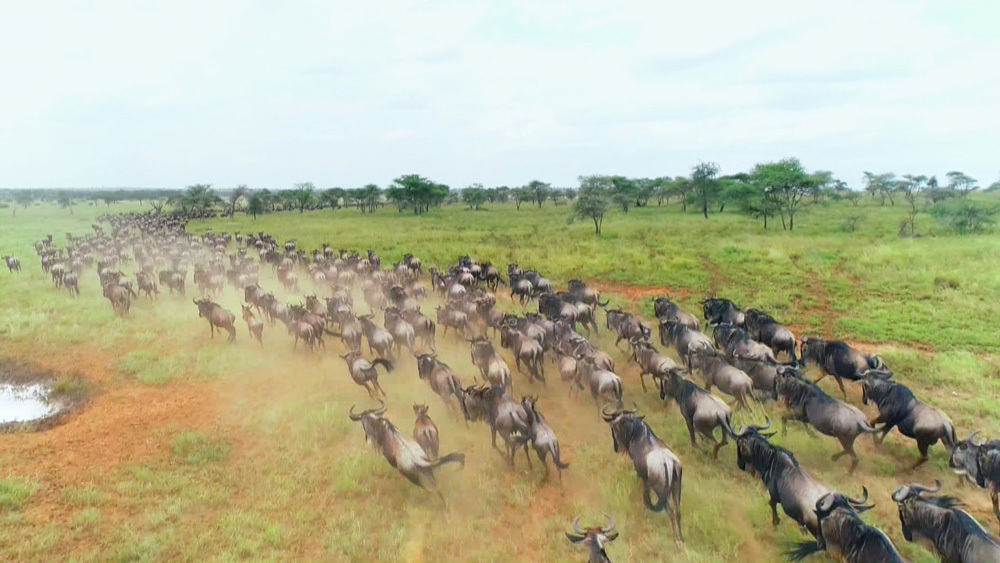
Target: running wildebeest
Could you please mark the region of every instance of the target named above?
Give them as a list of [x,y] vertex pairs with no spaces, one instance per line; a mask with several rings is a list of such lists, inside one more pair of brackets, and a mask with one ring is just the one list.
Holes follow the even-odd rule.
[[866,406],[870,401],[876,404],[880,414],[869,423],[874,427],[882,422],[881,435],[876,437],[878,443],[882,442],[893,427],[897,427],[902,435],[916,440],[921,457],[912,468],[918,467],[928,460],[928,448],[940,439],[949,451],[953,450],[958,442],[954,425],[950,419],[941,411],[917,399],[907,387],[889,380],[869,376],[862,380],[863,395],[861,400]]
[[742,408],[751,408],[751,402],[753,398],[753,381],[748,375],[728,362],[725,357],[712,349],[702,346],[689,351],[688,364],[692,371],[697,371],[701,373],[707,391],[711,391],[713,386],[717,387],[721,392],[734,398],[733,405],[738,405]]
[[623,387],[621,379],[613,372],[598,366],[591,357],[581,356],[576,357],[577,376],[570,390],[572,392],[573,388],[584,389],[583,381],[585,380],[594,401],[596,408],[601,409],[598,397],[612,400],[619,410],[623,405]]
[[386,369],[387,373],[391,373],[395,367],[391,361],[381,358],[376,358],[370,362],[366,359],[362,357],[361,352],[354,351],[341,356],[348,365],[350,374],[355,383],[365,388],[371,397],[377,397],[376,391],[380,392],[383,397],[387,395],[378,382],[378,374],[375,366],[380,365]]
[[706,298],[701,301],[703,308],[704,318],[712,325],[723,323],[728,323],[736,325],[742,325],[744,320],[744,314],[735,303],[727,299],[711,297],[713,298]]
[[752,339],[773,349],[775,356],[785,351],[793,364],[797,363],[796,350],[796,338],[792,332],[769,315],[757,309],[751,308],[744,313],[744,326]]
[[413,437],[427,455],[428,459],[433,460],[438,457],[440,443],[438,429],[428,414],[429,408],[426,404],[422,405],[417,404],[413,404],[413,409],[415,417],[415,424],[413,432]]
[[470,355],[472,363],[479,368],[482,377],[492,385],[510,388],[512,384],[510,370],[503,358],[497,353],[492,344],[485,336],[469,340],[471,346]]
[[129,291],[116,283],[108,283],[103,286],[103,295],[110,301],[113,308],[118,315],[128,315],[131,304],[131,299]]
[[372,319],[372,315],[361,315],[357,317],[361,323],[363,332],[369,346],[370,353],[377,353],[380,357],[392,360],[392,348],[394,344],[394,338],[389,332],[375,324]]
[[[602,411],[603,418],[609,424],[612,434],[614,451],[629,456],[632,460],[638,477],[643,486],[642,499],[647,509],[656,512],[667,511],[672,525],[675,541],[679,543],[683,542],[681,525],[682,463],[656,435],[642,417],[636,415],[636,410],[618,410],[612,412]],[[654,504],[650,492],[655,492],[659,500]]]
[[969,514],[960,508],[961,503],[952,496],[923,496],[927,493],[938,493],[941,483],[937,481],[934,490],[918,484],[910,484],[893,491],[892,498],[897,504],[904,538],[908,541],[923,540],[932,544],[944,563],[990,563],[1000,561],[1000,539],[990,534]]
[[[713,459],[717,459],[719,450],[728,443],[728,436],[734,435],[731,425],[731,408],[722,401],[694,383],[684,378],[676,367],[671,369],[666,374],[655,377],[659,382],[661,400],[672,399],[677,403],[680,411],[685,420],[692,446],[696,446],[695,431],[714,444],[712,455]],[[714,438],[714,428],[721,428],[721,442]]]
[[427,381],[433,391],[440,397],[450,411],[455,407],[449,398],[453,395],[461,405],[462,397],[462,388],[460,380],[452,368],[440,360],[433,354],[422,354],[414,356],[416,357],[419,378]]
[[686,363],[686,367],[690,370],[690,352],[694,349],[705,347],[712,348],[712,341],[704,334],[676,321],[668,320],[661,320],[659,324],[659,332],[660,342],[662,346],[672,345],[680,358]]
[[543,477],[543,482],[549,478],[549,469],[546,461],[547,456],[551,455],[561,483],[561,471],[569,468],[569,464],[562,462],[557,437],[542,414],[536,408],[537,397],[523,397],[521,403],[526,415],[526,421],[528,432],[523,439],[531,444],[543,466],[545,473]]
[[822,375],[813,382],[817,383],[828,375],[833,375],[845,398],[847,394],[842,380],[860,381],[869,375],[874,375],[884,378],[890,378],[891,374],[880,357],[876,355],[867,356],[853,349],[842,341],[831,341],[810,337],[803,337],[800,355],[802,366],[806,366],[807,361],[814,361],[819,367]]
[[258,341],[262,347],[262,338],[263,322],[256,318],[252,310],[252,305],[241,304],[244,320],[247,324],[250,336]]
[[20,273],[21,269],[21,264],[19,259],[13,256],[9,255],[4,255],[3,258],[7,267],[8,267],[9,273],[17,272]]
[[843,449],[830,458],[833,462],[848,454],[852,460],[849,472],[852,475],[860,460],[854,450],[854,442],[860,434],[874,434],[879,432],[869,424],[864,414],[854,406],[834,399],[817,386],[792,375],[780,375],[776,380],[776,395],[785,403],[788,413],[782,415],[783,434],[787,432],[787,420],[794,420],[810,425],[821,433],[839,439]]
[[431,461],[418,443],[403,436],[393,424],[383,417],[386,408],[366,410],[355,415],[353,404],[348,415],[352,421],[361,422],[368,443],[374,445],[391,465],[412,483],[426,490],[436,493],[443,503],[444,497],[438,488],[434,473],[437,468],[447,463],[458,463],[464,467],[465,456],[460,453],[452,453]]
[[642,386],[643,392],[647,391],[644,376],[650,373],[654,379],[667,376],[671,370],[677,367],[676,363],[669,357],[661,355],[649,342],[637,339],[632,339],[631,343],[633,350],[632,359],[636,361],[640,367],[640,381]]
[[[531,465],[527,441],[520,441],[513,435],[526,436],[530,433],[525,408],[511,396],[510,389],[498,386],[486,387],[471,386],[463,390],[462,409],[467,421],[485,420],[490,425],[492,446],[508,458],[510,465],[514,466],[514,456],[517,448],[523,446],[529,466]],[[500,450],[496,443],[498,433],[505,444],[505,450]]]
[[671,299],[664,297],[659,297],[654,300],[654,316],[661,322],[665,320],[672,321],[687,326],[692,330],[696,331],[700,331],[700,324],[698,320],[695,316],[681,310]]
[[63,287],[69,292],[71,296],[76,297],[80,295],[78,280],[77,276],[72,271],[66,273],[63,278]]
[[588,563],[611,563],[605,549],[605,544],[613,541],[619,536],[615,529],[615,520],[605,512],[607,527],[592,527],[583,529],[579,528],[579,517],[575,518],[572,525],[573,533],[565,533],[571,543],[587,547],[589,551]]
[[543,361],[544,352],[541,344],[535,340],[527,337],[519,331],[508,326],[504,326],[501,331],[501,346],[511,349],[514,355],[517,369],[520,373],[522,362],[528,367],[531,377],[545,383]]
[[216,328],[227,331],[229,334],[228,342],[234,342],[236,337],[235,322],[235,315],[209,299],[206,298],[201,300],[193,299],[193,303],[198,307],[199,313],[199,317],[203,317],[209,322],[211,337],[213,339]]
[[998,493],[1000,493],[1000,440],[976,442],[976,437],[979,432],[975,431],[966,440],[960,441],[952,451],[948,465],[957,473],[964,476],[981,488],[989,488],[993,511],[999,523],[1000,521],[1000,502],[998,502]]
[[841,493],[828,493],[816,502],[815,511],[820,527],[815,540],[798,543],[787,553],[791,560],[797,562],[814,553],[826,551],[836,556],[845,563],[906,563],[887,536],[879,530],[865,523],[858,514],[873,507],[864,505],[868,498],[867,488],[864,492],[862,499],[852,499]]

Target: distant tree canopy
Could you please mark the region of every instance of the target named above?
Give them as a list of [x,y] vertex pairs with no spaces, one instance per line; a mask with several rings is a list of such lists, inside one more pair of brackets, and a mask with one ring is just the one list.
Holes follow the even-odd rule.
[[395,179],[387,192],[387,197],[400,209],[412,209],[415,215],[428,211],[430,207],[439,205],[447,199],[450,191],[448,186],[435,183],[417,174],[402,175]]
[[472,184],[462,190],[461,197],[462,201],[471,209],[481,209],[482,205],[486,203],[488,199],[487,191],[483,188],[482,184]]
[[210,184],[196,184],[187,187],[185,191],[171,198],[170,202],[177,207],[184,213],[195,212],[204,212],[209,210],[214,206],[222,201]]

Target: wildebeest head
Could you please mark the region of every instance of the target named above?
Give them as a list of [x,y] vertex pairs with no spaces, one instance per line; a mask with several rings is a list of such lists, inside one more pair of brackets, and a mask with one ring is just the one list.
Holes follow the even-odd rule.
[[201,299],[192,299],[193,303],[198,307],[199,311],[199,317],[206,317],[211,311],[214,306],[214,304],[211,300],[207,298]]
[[[949,461],[949,465],[956,474],[965,475],[974,482],[978,480],[978,465],[977,461],[978,455],[981,449],[987,446],[987,440],[976,440],[981,431],[974,431],[968,438],[957,443],[951,453]],[[1000,441],[995,441],[998,447],[1000,447]]]
[[437,364],[436,355],[428,353],[415,355],[418,369],[418,376],[422,379],[427,379],[430,375]]
[[352,421],[361,422],[366,435],[366,442],[371,443],[375,440],[377,433],[376,433],[378,424],[386,410],[385,402],[379,400],[380,406],[375,409],[368,409],[355,414],[354,410],[356,405],[352,405],[349,411],[349,417]]
[[957,501],[951,497],[943,497],[923,498],[924,493],[937,493],[941,487],[940,481],[935,480],[935,488],[931,489],[919,484],[909,484],[899,488],[892,493],[892,500],[897,503],[903,535],[907,541],[913,541],[912,528],[923,530],[928,527],[935,527],[933,522],[928,522],[927,516],[920,505],[925,502],[929,502],[941,508],[949,509],[957,505]]
[[615,529],[615,520],[609,515],[604,513],[607,522],[605,527],[591,527],[580,529],[579,524],[580,517],[575,518],[573,522],[573,533],[566,533],[567,538],[574,544],[586,546],[590,552],[588,561],[595,563],[611,562],[604,549],[605,544],[614,540],[618,537],[618,533]]
[[602,410],[602,415],[604,419],[609,425],[612,433],[613,443],[613,448],[616,453],[628,453],[628,447],[635,439],[640,438],[645,426],[643,421],[644,416],[637,415],[638,406],[633,402],[634,409],[620,409],[612,411]]
[[816,514],[820,522],[838,508],[846,508],[860,513],[868,510],[874,507],[874,504],[870,505],[866,505],[869,497],[867,488],[863,486],[863,492],[862,497],[855,499],[839,492],[833,492],[825,494],[816,501]]
[[430,407],[426,404],[416,404],[416,403],[412,405],[415,417],[419,419],[427,415]]
[[759,445],[755,442],[760,441],[767,443],[767,438],[772,436],[777,432],[767,432],[771,425],[769,417],[767,418],[764,426],[749,425],[744,428],[738,430],[734,430],[734,436],[737,446],[737,465],[740,470],[747,471],[747,465],[753,465],[753,461],[757,456]]

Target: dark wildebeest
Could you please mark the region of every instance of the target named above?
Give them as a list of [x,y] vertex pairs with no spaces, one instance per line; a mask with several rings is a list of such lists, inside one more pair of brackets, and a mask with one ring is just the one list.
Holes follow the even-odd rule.
[[415,424],[413,432],[413,437],[427,455],[428,459],[433,460],[437,458],[439,453],[439,435],[438,428],[428,414],[429,408],[426,404],[422,405],[417,404],[413,404],[413,409],[415,417]]
[[1000,521],[1000,503],[998,503],[998,492],[1000,492],[1000,440],[976,442],[978,431],[972,433],[969,438],[958,443],[952,452],[949,465],[957,473],[964,476],[982,488],[989,488],[993,511],[999,523]]
[[788,553],[791,560],[797,562],[814,553],[825,551],[829,552],[845,563],[906,563],[886,534],[862,521],[859,513],[872,507],[863,505],[867,500],[868,496],[866,488],[862,499],[852,499],[841,493],[828,493],[818,500],[815,507],[815,512],[820,524],[820,530],[815,540],[797,543]]
[[203,317],[209,322],[211,337],[213,339],[216,328],[227,331],[229,334],[228,342],[234,342],[236,337],[235,320],[235,315],[209,299],[206,298],[201,300],[193,299],[193,303],[198,307],[199,313],[199,317]]
[[623,401],[623,388],[621,379],[613,372],[597,365],[591,357],[581,356],[576,357],[577,371],[577,376],[570,390],[571,393],[573,388],[584,389],[583,382],[585,381],[594,401],[596,408],[601,408],[598,397],[612,400],[618,409],[622,409]]
[[876,355],[867,356],[852,348],[842,341],[832,341],[809,337],[803,337],[800,356],[804,368],[809,360],[815,362],[819,367],[822,375],[814,381],[818,382],[828,375],[833,375],[845,398],[847,394],[842,380],[859,381],[870,374],[885,378],[890,378],[891,374],[880,357]]
[[13,256],[9,255],[4,255],[3,258],[7,267],[8,267],[9,273],[17,272],[21,272],[21,264],[19,259]]
[[755,358],[745,358],[738,354],[733,357],[733,365],[745,372],[753,382],[754,394],[758,399],[775,400],[775,381],[779,373],[786,373],[791,375],[798,376],[798,368],[792,365],[772,362]]
[[371,397],[376,397],[376,390],[386,397],[385,391],[381,387],[378,381],[378,374],[375,366],[380,365],[384,367],[387,372],[392,372],[394,368],[392,361],[381,358],[376,358],[370,362],[366,359],[362,357],[360,352],[351,352],[341,356],[348,365],[350,374],[355,383],[365,388]]
[[509,276],[510,280],[510,287],[511,289],[510,298],[513,303],[515,294],[523,308],[532,297],[533,291],[533,287],[530,281],[523,279],[520,275],[512,274]]
[[572,525],[573,533],[566,533],[567,538],[575,545],[581,545],[587,547],[589,551],[588,563],[611,563],[605,549],[605,544],[613,541],[619,536],[615,529],[615,520],[606,513],[604,515],[608,521],[606,527],[592,527],[583,529],[579,528],[579,517],[575,518]]
[[[680,461],[656,435],[642,417],[636,415],[636,410],[619,410],[611,412],[602,411],[603,418],[609,424],[612,434],[614,451],[630,457],[643,488],[642,499],[646,507],[653,512],[667,511],[672,525],[675,541],[682,544],[681,519],[682,466]],[[655,492],[659,500],[654,504],[650,492]]]
[[810,425],[821,433],[839,439],[843,449],[830,458],[833,462],[848,454],[852,460],[849,473],[853,474],[859,462],[858,457],[854,450],[854,442],[860,434],[874,434],[879,431],[869,425],[864,413],[852,405],[834,399],[817,386],[792,375],[780,375],[776,380],[776,395],[785,403],[788,412],[782,415],[783,433],[787,432],[787,420],[794,420]]
[[650,373],[654,379],[665,376],[673,369],[677,367],[675,362],[671,358],[661,355],[657,351],[649,342],[636,339],[632,339],[631,343],[633,350],[632,358],[640,365],[640,379],[643,391],[647,392],[644,376]]
[[747,331],[741,327],[727,323],[716,324],[713,330],[713,338],[716,348],[724,351],[727,357],[732,358],[738,355],[742,357],[758,359],[777,363],[774,353],[769,347],[752,339]]
[[563,463],[561,459],[559,445],[556,435],[543,416],[536,408],[537,397],[523,397],[521,403],[526,415],[526,423],[528,427],[528,432],[523,439],[529,442],[535,451],[545,470],[543,481],[548,479],[549,469],[546,461],[547,456],[551,455],[561,483],[561,471],[569,468],[569,464]]
[[[671,368],[666,374],[658,376],[661,400],[672,399],[676,402],[687,426],[692,446],[696,446],[695,431],[714,444],[712,455],[713,459],[717,459],[719,450],[728,443],[728,437],[734,434],[730,424],[731,418],[731,410],[725,403],[694,383],[684,378],[677,368]],[[721,442],[714,437],[715,428],[721,428]]]
[[262,338],[263,322],[256,318],[252,310],[252,305],[241,304],[243,314],[243,318],[247,325],[251,337],[257,340],[261,346],[262,344]]
[[770,443],[767,438],[775,434],[766,432],[770,427],[769,419],[764,427],[750,426],[734,432],[737,446],[737,465],[740,470],[752,472],[759,476],[768,492],[772,516],[772,526],[777,527],[780,521],[776,508],[780,504],[784,513],[815,536],[819,534],[819,523],[815,511],[816,501],[831,491],[827,486],[814,479],[798,462],[790,451]]
[[744,320],[744,315],[739,308],[731,300],[720,298],[706,298],[701,301],[703,308],[704,318],[711,324],[728,323],[736,325],[742,325]]
[[874,427],[882,422],[881,435],[876,441],[880,443],[895,426],[905,436],[916,440],[921,457],[912,468],[918,467],[928,460],[928,448],[940,439],[949,451],[953,450],[958,442],[953,422],[940,410],[918,400],[908,388],[892,381],[869,376],[862,380],[863,395],[861,400],[866,406],[870,401],[876,404],[880,414],[869,423]]
[[703,333],[691,329],[687,326],[676,321],[668,320],[662,320],[659,324],[659,333],[661,345],[665,346],[672,345],[675,349],[678,355],[687,365],[690,370],[689,353],[692,349],[703,347],[712,348],[712,341]]
[[572,279],[568,281],[569,291],[577,300],[593,307],[605,307],[609,304],[610,300],[604,302],[600,302],[600,295],[599,291],[587,287],[586,283],[579,279]]
[[63,287],[68,290],[71,296],[78,297],[80,294],[78,280],[77,276],[72,272],[67,272],[63,279]]
[[633,314],[618,309],[606,310],[606,324],[608,328],[615,331],[617,335],[615,344],[617,347],[622,340],[629,342],[635,339],[648,341],[651,335],[651,329]]
[[[531,464],[527,441],[519,441],[515,434],[521,437],[528,436],[530,432],[527,415],[523,406],[512,397],[509,388],[497,386],[487,387],[477,387],[471,386],[463,390],[462,409],[467,421],[485,420],[490,425],[492,446],[508,458],[510,465],[514,466],[514,455],[517,448],[522,446],[530,468]],[[505,450],[500,450],[496,443],[498,433],[505,444]]]
[[419,310],[405,309],[402,312],[402,317],[413,327],[415,336],[420,340],[422,346],[427,347],[433,350],[436,344],[436,326],[433,320],[423,314]]
[[317,343],[321,342],[314,326],[309,323],[299,319],[292,319],[285,322],[288,333],[295,337],[293,348],[297,349],[297,345],[300,339],[305,342],[310,352],[313,352]]
[[118,315],[127,315],[130,309],[131,303],[131,298],[130,293],[126,288],[122,287],[115,282],[108,283],[103,286],[103,293],[104,297],[108,298],[111,303],[113,308]]
[[460,405],[462,400],[462,390],[461,381],[450,366],[439,360],[432,354],[421,354],[416,356],[419,378],[427,381],[431,388],[442,400],[450,410],[454,408],[454,404],[450,401],[449,397],[454,396]]
[[924,493],[938,493],[941,484],[938,480],[933,490],[918,484],[912,484],[901,487],[893,493],[892,498],[897,504],[904,538],[909,542],[922,540],[931,544],[940,556],[942,563],[991,563],[1000,561],[1000,539],[990,534],[969,514],[960,508],[961,503],[952,496],[924,496]]
[[393,424],[382,417],[386,408],[366,410],[355,415],[353,404],[348,415],[352,421],[360,421],[365,432],[367,442],[375,446],[392,466],[412,483],[426,490],[436,493],[443,503],[444,498],[437,486],[434,470],[447,463],[458,463],[464,466],[465,456],[460,453],[451,453],[436,460],[430,460],[419,444],[403,436]]
[[695,316],[681,310],[671,299],[664,297],[659,297],[654,300],[654,316],[660,321],[667,320],[676,322],[686,326],[695,331],[700,330],[700,324],[698,320]]
[[152,300],[154,292],[158,296],[159,291],[155,279],[151,273],[140,272],[136,273],[137,283],[140,292],[144,292],[147,296],[148,299]]
[[796,338],[792,332],[769,315],[757,309],[751,308],[744,313],[744,325],[751,339],[768,346],[773,350],[775,355],[786,352],[793,364],[797,363],[796,352]]

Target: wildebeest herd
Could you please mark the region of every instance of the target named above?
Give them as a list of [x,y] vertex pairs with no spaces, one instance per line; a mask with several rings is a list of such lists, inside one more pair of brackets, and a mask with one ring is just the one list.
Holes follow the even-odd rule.
[[[379,382],[379,368],[392,373],[405,352],[413,356],[417,372],[455,418],[489,427],[493,446],[511,466],[521,449],[530,468],[532,448],[549,478],[549,457],[560,478],[571,466],[561,453],[557,436],[538,405],[549,387],[545,367],[550,362],[571,397],[585,389],[611,432],[613,450],[630,457],[642,488],[642,503],[652,512],[666,512],[676,542],[682,543],[682,460],[654,431],[635,405],[626,409],[624,381],[611,354],[594,344],[601,325],[615,335],[615,352],[637,365],[642,392],[647,392],[647,374],[663,401],[676,401],[692,444],[711,443],[713,460],[730,441],[735,442],[737,468],[758,477],[767,491],[774,526],[779,526],[778,507],[812,537],[787,550],[794,561],[824,550],[850,563],[903,561],[890,539],[858,516],[871,507],[867,489],[856,499],[819,481],[790,452],[768,440],[774,433],[762,405],[776,400],[782,407],[782,433],[790,420],[839,442],[833,461],[849,455],[851,474],[861,462],[853,446],[857,437],[869,434],[878,445],[893,428],[916,442],[920,466],[938,440],[950,451],[949,466],[968,481],[988,490],[999,522],[1000,440],[979,440],[976,432],[961,441],[948,415],[917,398],[877,355],[866,355],[841,341],[796,336],[768,313],[716,297],[702,299],[702,316],[710,329],[665,296],[653,301],[653,324],[631,312],[613,308],[582,280],[570,280],[564,292],[539,272],[509,264],[504,277],[496,266],[464,256],[448,267],[424,269],[422,262],[409,253],[387,268],[375,251],[334,250],[328,243],[306,252],[294,240],[281,243],[267,233],[189,235],[181,218],[130,214],[107,216],[85,236],[66,235],[66,245],[60,249],[50,235],[34,244],[42,267],[56,285],[78,298],[85,271],[96,268],[101,292],[118,315],[129,315],[135,299],[157,300],[161,287],[185,297],[189,278],[203,297],[193,299],[199,317],[233,343],[237,338],[237,316],[214,300],[230,285],[243,296],[241,317],[251,338],[263,347],[271,327],[282,322],[294,348],[323,353],[328,335],[339,339],[350,378],[381,406],[348,413],[351,420],[361,423],[365,438],[404,477],[445,501],[434,472],[445,463],[465,464],[463,452],[439,455],[440,437],[426,404],[414,404],[415,426],[411,439],[385,417],[385,402],[395,394]],[[905,539],[927,541],[946,562],[1000,562],[1000,542],[965,511],[954,497],[939,495],[940,481],[933,488],[910,482],[893,493]],[[613,517],[604,526],[580,529],[578,517],[566,537],[589,550],[589,561],[610,561],[604,547],[618,536]],[[435,353],[439,337],[469,345],[469,362],[478,372],[469,384]],[[302,296],[297,302],[284,303],[260,284],[259,269],[269,267],[285,290]],[[871,420],[847,399],[844,380],[861,384],[863,405],[873,404],[878,414]],[[516,397],[513,374],[501,350],[507,351],[532,392]],[[816,383],[831,374],[845,400],[832,397]],[[734,408],[766,422],[733,427]],[[3,257],[11,274],[21,272],[20,260],[8,255]],[[303,277],[317,292],[301,295]],[[431,317],[424,312],[427,301],[437,302]],[[819,371],[812,381],[805,374],[811,364]],[[135,266],[132,278],[123,271],[127,264]],[[652,342],[655,327],[661,349]],[[537,302],[537,313],[524,309]]]

